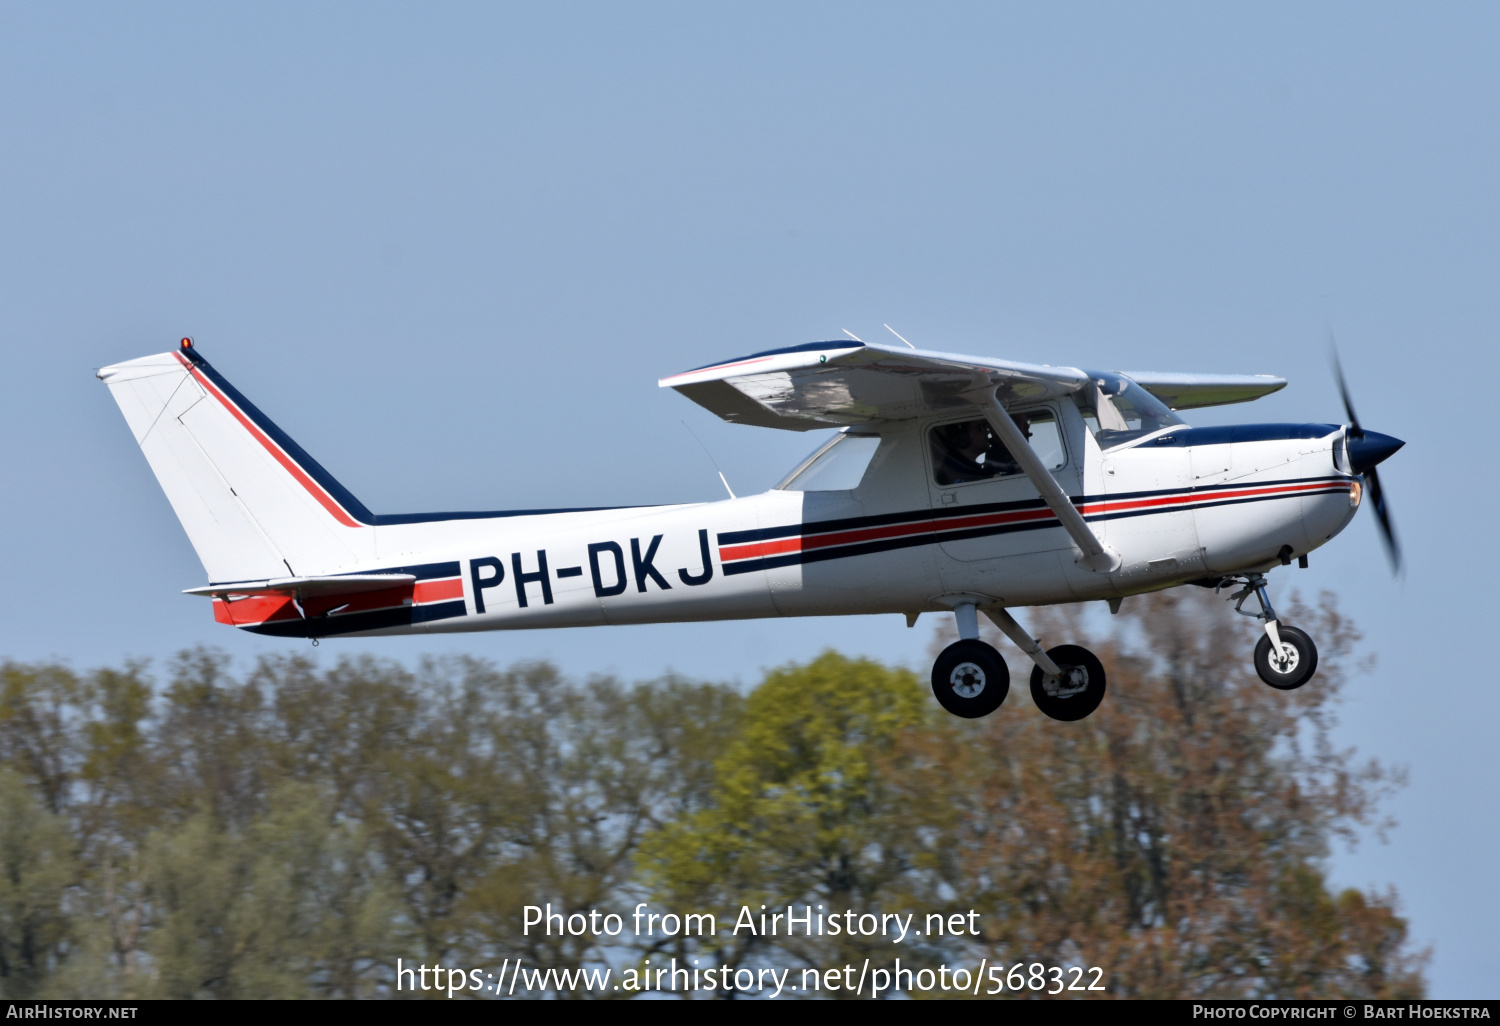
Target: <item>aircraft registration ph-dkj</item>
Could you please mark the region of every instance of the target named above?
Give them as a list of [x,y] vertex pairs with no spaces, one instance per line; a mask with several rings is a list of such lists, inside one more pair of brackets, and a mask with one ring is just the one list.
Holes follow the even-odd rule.
[[1317,649],[1306,633],[1279,620],[1267,596],[1265,573],[1305,557],[1348,525],[1368,491],[1393,562],[1400,559],[1374,468],[1404,443],[1360,428],[1344,391],[1348,422],[1190,427],[1173,411],[1253,400],[1285,386],[1279,377],[1088,371],[850,341],[828,341],[775,349],[660,380],[729,422],[790,430],[841,429],[767,493],[714,502],[637,507],[410,514],[373,514],[182,339],[178,349],[100,369],[207,572],[209,584],[187,592],[211,598],[217,621],[261,634],[305,638],[847,614],[953,612],[960,639],[941,653],[931,674],[935,697],[949,713],[974,718],[995,711],[1009,692],[1009,671],[999,652],[978,638],[978,614],[988,617],[1034,662],[1030,693],[1046,716],[1080,720],[1100,705],[1107,681],[1098,658],[1076,645],[1043,649],[1011,614],[1015,607],[1103,600],[1116,610],[1122,597],[1188,584],[1234,590],[1235,609],[1263,622],[1253,659],[1260,678],[1275,689],[1299,688],[1316,671]]

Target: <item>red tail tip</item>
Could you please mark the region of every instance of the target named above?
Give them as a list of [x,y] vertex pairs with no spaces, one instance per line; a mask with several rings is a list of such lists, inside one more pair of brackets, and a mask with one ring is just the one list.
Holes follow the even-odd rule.
[[183,337],[180,341],[181,348],[185,350],[193,348],[193,340],[189,337]]

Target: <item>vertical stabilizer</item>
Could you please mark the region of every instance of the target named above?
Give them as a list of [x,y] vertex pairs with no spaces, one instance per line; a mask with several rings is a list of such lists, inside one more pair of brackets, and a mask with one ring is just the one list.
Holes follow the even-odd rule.
[[276,577],[347,572],[374,554],[372,518],[360,503],[207,364],[184,339],[183,349],[101,368],[97,376],[107,384],[213,583],[263,579]]

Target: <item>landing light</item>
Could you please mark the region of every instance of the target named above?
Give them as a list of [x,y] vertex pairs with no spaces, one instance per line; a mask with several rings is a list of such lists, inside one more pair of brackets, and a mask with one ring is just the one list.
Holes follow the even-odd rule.
[[1349,501],[1351,508],[1357,508],[1361,502],[1363,487],[1362,482],[1358,480],[1350,481]]

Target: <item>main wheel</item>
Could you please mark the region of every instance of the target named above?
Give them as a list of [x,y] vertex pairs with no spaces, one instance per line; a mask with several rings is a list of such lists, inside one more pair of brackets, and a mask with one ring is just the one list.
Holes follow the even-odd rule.
[[1080,646],[1064,645],[1048,650],[1047,654],[1063,672],[1063,677],[1049,680],[1039,665],[1032,670],[1030,690],[1034,703],[1048,717],[1062,721],[1080,721],[1097,709],[1105,695],[1106,679],[1102,665],[1092,653]]
[[1257,673],[1264,683],[1279,690],[1291,690],[1301,687],[1314,675],[1318,661],[1317,649],[1310,637],[1298,628],[1278,623],[1277,630],[1282,643],[1280,656],[1273,658],[1271,641],[1268,635],[1262,634],[1254,650],[1254,662]]
[[932,673],[932,689],[940,705],[948,712],[963,718],[978,718],[989,714],[1000,706],[1008,693],[1010,685],[1008,667],[999,652],[991,646],[979,640],[961,640],[945,648],[935,662]]

